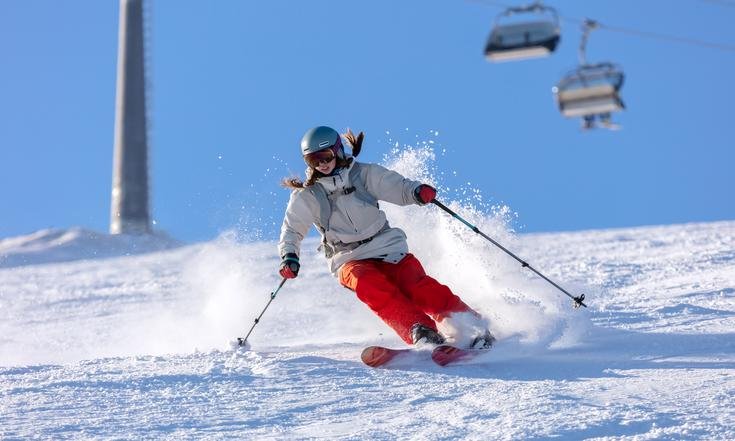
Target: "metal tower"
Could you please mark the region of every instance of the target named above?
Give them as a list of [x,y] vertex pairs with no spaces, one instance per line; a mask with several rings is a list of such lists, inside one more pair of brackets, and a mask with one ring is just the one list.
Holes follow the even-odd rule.
[[120,0],[119,39],[116,96],[116,109],[110,233],[115,234],[144,234],[150,232],[148,169],[148,153],[146,103],[146,87],[144,49],[143,0]]

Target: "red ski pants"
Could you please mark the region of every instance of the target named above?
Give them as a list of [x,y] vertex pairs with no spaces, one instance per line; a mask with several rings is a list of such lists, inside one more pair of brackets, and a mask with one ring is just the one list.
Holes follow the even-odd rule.
[[447,315],[453,312],[473,311],[447,287],[426,274],[421,264],[412,254],[408,254],[397,264],[390,263],[377,259],[370,259],[351,261],[344,264],[339,271],[340,284],[357,293],[357,297],[373,311],[407,343],[412,344],[410,329],[414,324],[419,323],[436,330],[436,321],[440,321]]

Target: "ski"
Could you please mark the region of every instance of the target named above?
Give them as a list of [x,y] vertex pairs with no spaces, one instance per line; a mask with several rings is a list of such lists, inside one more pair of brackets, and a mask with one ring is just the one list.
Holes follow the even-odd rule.
[[[440,345],[433,349],[431,353],[431,358],[433,362],[440,366],[445,366],[452,363],[470,360],[477,356],[487,352],[488,349],[464,349],[449,345]],[[373,367],[382,367],[398,357],[414,352],[415,349],[406,348],[404,349],[396,349],[379,346],[369,346],[362,351],[361,358],[362,362],[367,365]]]
[[412,349],[395,349],[378,346],[369,346],[362,351],[361,356],[361,360],[367,365],[373,367],[379,367],[384,365],[399,356],[412,352]]
[[470,360],[478,355],[485,353],[488,349],[465,349],[459,348],[449,345],[439,345],[432,352],[431,359],[437,364],[441,366],[445,366],[451,363]]

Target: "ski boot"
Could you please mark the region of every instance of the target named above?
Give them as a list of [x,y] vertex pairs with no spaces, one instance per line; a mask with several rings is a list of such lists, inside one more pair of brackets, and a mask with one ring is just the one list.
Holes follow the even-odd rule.
[[489,330],[486,330],[484,334],[481,334],[475,337],[471,343],[470,346],[471,349],[489,349],[493,345],[496,340]]
[[413,345],[422,344],[440,345],[445,342],[445,338],[440,334],[436,331],[422,324],[418,323],[411,326],[411,334]]

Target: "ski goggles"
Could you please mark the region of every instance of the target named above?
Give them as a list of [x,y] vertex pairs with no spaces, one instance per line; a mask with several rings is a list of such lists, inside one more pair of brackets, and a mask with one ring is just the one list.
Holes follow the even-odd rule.
[[338,139],[336,143],[331,146],[316,152],[310,153],[304,156],[304,160],[308,166],[312,168],[316,168],[323,163],[329,163],[337,157],[336,153],[338,149],[342,147],[341,141]]

